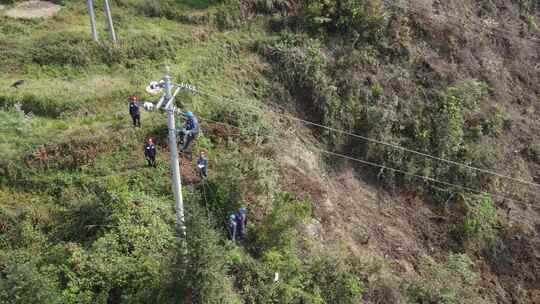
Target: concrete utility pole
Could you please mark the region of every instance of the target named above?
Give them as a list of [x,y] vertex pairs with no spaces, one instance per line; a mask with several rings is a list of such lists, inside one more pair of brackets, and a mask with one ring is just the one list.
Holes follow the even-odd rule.
[[[170,74],[169,68],[166,66],[166,74],[160,82],[154,81],[146,88],[147,92],[154,95],[159,93],[165,88],[164,93],[156,104],[149,102],[144,103],[144,108],[150,111],[154,109],[164,109],[168,115],[168,124],[169,144],[172,174],[172,189],[175,199],[176,224],[182,236],[186,238],[186,230],[184,216],[184,207],[183,203],[181,178],[176,135],[175,115],[182,115],[182,112],[174,106],[174,100],[177,94],[182,90],[189,91],[193,93],[198,92],[194,86],[184,83],[179,84],[173,83]],[[174,86],[176,89],[172,94]]]
[[93,0],[87,0],[87,2],[90,18],[91,29],[93,40],[96,42],[98,42],[98,38],[96,26],[96,20],[93,5]]
[[169,145],[171,162],[172,172],[172,189],[175,197],[176,217],[177,225],[181,232],[182,236],[186,236],[186,229],[184,219],[184,212],[182,192],[181,179],[176,137],[175,118],[175,108],[173,100],[176,95],[172,96],[172,81],[167,67],[167,74],[164,78],[165,96],[166,105],[165,110],[167,111],[168,117]]
[[116,45],[117,41],[112,18],[110,10],[109,2],[108,0],[104,0],[104,6],[105,14],[107,18],[108,23],[108,27],[111,37],[112,42]]
[[[115,44],[117,43],[117,40],[114,28],[109,2],[108,0],[104,0],[104,9],[108,24],[108,28],[109,30],[112,42]],[[93,0],[87,0],[88,9],[90,17],[90,21],[92,36],[94,41],[98,43],[98,35],[96,25],[96,18],[94,10]]]

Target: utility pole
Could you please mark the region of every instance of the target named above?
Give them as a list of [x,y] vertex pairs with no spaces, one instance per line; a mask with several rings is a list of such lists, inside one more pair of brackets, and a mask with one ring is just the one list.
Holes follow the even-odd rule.
[[180,230],[182,236],[186,237],[186,229],[184,219],[184,212],[182,192],[181,179],[176,137],[175,120],[175,108],[173,100],[174,96],[172,94],[172,85],[171,76],[169,76],[169,70],[167,67],[167,74],[164,78],[165,95],[165,99],[167,107],[165,109],[168,115],[169,144],[172,172],[172,188],[175,198],[176,220],[177,226]]
[[[104,0],[104,9],[108,24],[108,30],[109,30],[112,42],[115,44],[117,43],[117,39],[116,34],[114,28],[109,2],[108,0]],[[90,18],[90,22],[92,35],[94,41],[98,43],[98,35],[96,25],[96,18],[94,10],[93,0],[87,0],[88,9]]]
[[[183,113],[174,106],[174,100],[177,94],[182,90],[189,91],[196,94],[197,90],[193,85],[185,83],[173,83],[170,74],[169,67],[166,67],[166,74],[160,82],[154,81],[146,88],[147,93],[156,95],[164,89],[166,90],[157,103],[145,102],[144,107],[149,111],[156,109],[162,109],[166,111],[168,115],[168,124],[169,144],[171,165],[172,183],[172,190],[174,195],[175,201],[176,225],[182,236],[186,238],[186,230],[184,216],[184,207],[183,203],[181,179],[178,151],[176,136],[175,115]],[[172,94],[174,86],[176,89]],[[187,250],[187,247],[183,249]]]
[[112,18],[110,10],[109,2],[108,0],[104,0],[104,4],[105,14],[107,18],[108,23],[108,27],[111,37],[112,42],[116,45],[117,41]]
[[96,26],[96,20],[93,5],[93,0],[87,0],[87,2],[90,18],[91,29],[93,40],[96,42],[98,42],[98,38]]

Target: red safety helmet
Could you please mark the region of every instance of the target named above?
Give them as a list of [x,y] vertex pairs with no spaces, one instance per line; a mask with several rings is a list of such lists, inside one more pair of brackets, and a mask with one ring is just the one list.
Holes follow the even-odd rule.
[[134,95],[133,95],[129,97],[129,100],[133,101],[137,101],[138,99],[138,97]]

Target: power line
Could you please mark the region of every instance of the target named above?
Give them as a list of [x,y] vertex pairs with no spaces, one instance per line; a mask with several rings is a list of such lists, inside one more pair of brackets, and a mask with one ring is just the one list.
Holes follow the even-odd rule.
[[[482,191],[468,187],[440,180],[427,176],[411,173],[404,170],[398,169],[373,162],[353,157],[349,155],[339,153],[319,148],[312,145],[313,149],[322,153],[333,156],[368,165],[410,176],[430,182],[437,183],[446,186],[458,188],[472,193],[481,195],[484,194],[488,194],[494,197],[524,204],[527,204],[523,201],[519,200],[495,193],[486,191]],[[217,121],[203,117],[199,115],[202,121],[208,121],[225,125],[240,131],[245,131],[248,129],[239,127],[226,123]],[[428,184],[428,186],[440,191],[444,191],[452,193],[460,193],[449,189],[440,188]],[[269,135],[263,135],[268,138],[271,137],[277,140],[282,140],[281,138]]]
[[[505,175],[489,170],[483,169],[462,163],[442,158],[429,154],[410,149],[394,144],[371,138],[347,131],[328,126],[303,119],[297,117],[292,115],[282,113],[272,112],[273,113],[305,124],[314,126],[360,139],[382,145],[390,147],[431,159],[466,168],[472,170],[496,176],[501,178],[528,185],[540,188],[540,184],[535,183]],[[197,90],[196,92],[203,95],[225,101],[233,102],[240,105],[252,108],[259,112],[265,112],[256,106],[241,102],[235,99],[228,98],[215,95]]]

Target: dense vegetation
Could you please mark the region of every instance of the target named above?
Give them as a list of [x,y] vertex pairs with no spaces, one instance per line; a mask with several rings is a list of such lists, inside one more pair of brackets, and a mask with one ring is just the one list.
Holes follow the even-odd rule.
[[[539,298],[540,263],[533,253],[539,250],[534,204],[538,199],[535,189],[463,167],[445,163],[317,127],[311,128],[306,143],[408,172],[357,167],[365,179],[385,190],[417,196],[444,218],[448,243],[440,246],[438,254],[414,256],[414,269],[403,269],[399,262],[366,249],[359,252],[337,239],[321,245],[309,229],[316,221],[314,196],[287,192],[279,156],[290,153],[280,138],[292,124],[271,111],[284,111],[311,121],[444,158],[534,181],[538,176],[540,153],[536,119],[539,72],[530,64],[539,58],[532,36],[537,35],[538,3],[522,0],[507,4],[519,25],[499,31],[481,22],[500,19],[502,1],[450,1],[445,5],[419,1],[339,0],[227,0],[219,1],[167,0],[118,0],[112,8],[120,42],[115,46],[106,41],[104,17],[98,12],[102,42],[95,44],[89,37],[85,2],[63,0],[61,13],[48,20],[16,20],[0,15],[0,75],[0,139],[0,303],[495,303],[532,303]],[[147,81],[161,77],[164,65],[170,66],[174,79],[190,82],[215,95],[233,97],[250,106],[186,93],[179,94],[178,106],[200,114],[203,130],[195,150],[209,150],[212,174],[206,183],[187,177],[185,188],[187,239],[182,239],[175,225],[173,197],[170,192],[166,122],[162,113],[143,112],[143,128],[133,129],[126,114],[126,97],[131,94],[142,95]],[[226,240],[225,218],[241,206],[249,207],[248,237],[237,246]],[[508,211],[515,206],[483,190],[513,198],[528,206],[533,218],[521,217],[522,223],[513,224]],[[155,136],[159,150],[157,169],[145,167],[141,153],[143,140]],[[486,292],[485,277],[500,276],[499,291]],[[340,159],[325,158],[325,167],[334,170],[350,165]],[[457,185],[452,188],[411,176],[419,175]],[[460,8],[462,16],[441,14],[439,10]],[[8,87],[17,79],[26,79],[19,89]],[[193,166],[184,158],[183,170]]]

